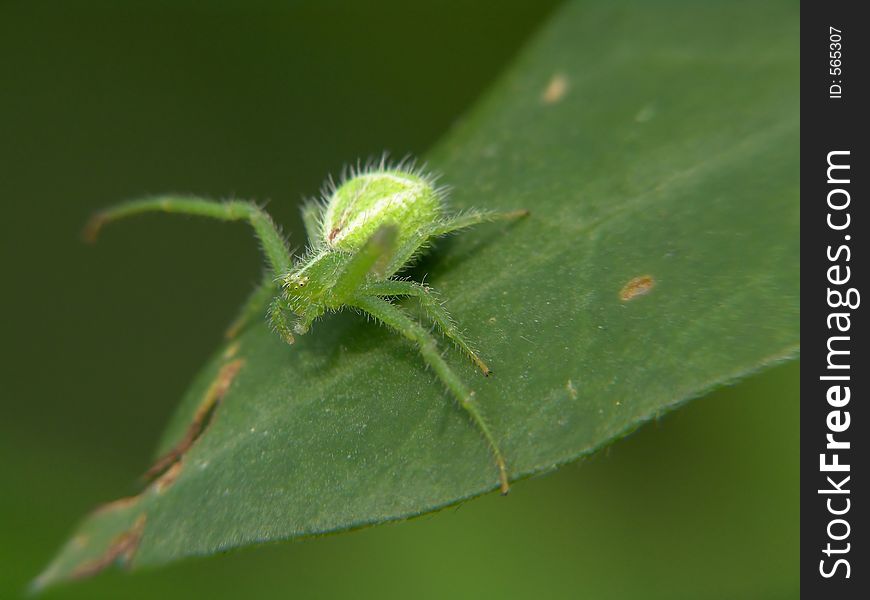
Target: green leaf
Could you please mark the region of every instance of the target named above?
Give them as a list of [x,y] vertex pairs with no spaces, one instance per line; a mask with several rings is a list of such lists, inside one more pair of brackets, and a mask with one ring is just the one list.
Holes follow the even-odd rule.
[[[514,479],[545,472],[600,448],[693,397],[773,363],[796,356],[799,342],[798,11],[794,4],[608,2],[567,4],[544,28],[491,90],[427,158],[452,187],[453,208],[531,209],[532,216],[518,223],[485,225],[441,243],[412,273],[427,277],[496,372],[485,380],[453,349],[446,357],[475,391],[506,456]],[[90,515],[35,585],[91,574],[114,562],[139,567],[259,542],[309,536],[419,515],[496,489],[498,475],[483,439],[406,341],[352,313],[328,316],[290,348],[258,322],[217,353],[192,385],[162,441],[159,455],[176,445],[196,422],[205,430],[174,467],[139,495],[110,505]],[[194,416],[207,400],[218,401],[210,420]]]

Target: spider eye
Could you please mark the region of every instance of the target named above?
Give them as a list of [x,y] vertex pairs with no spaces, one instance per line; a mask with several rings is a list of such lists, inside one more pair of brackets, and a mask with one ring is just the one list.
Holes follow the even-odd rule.
[[306,275],[300,275],[297,273],[293,273],[288,275],[283,278],[283,284],[286,289],[298,289],[306,286],[309,281],[309,277]]

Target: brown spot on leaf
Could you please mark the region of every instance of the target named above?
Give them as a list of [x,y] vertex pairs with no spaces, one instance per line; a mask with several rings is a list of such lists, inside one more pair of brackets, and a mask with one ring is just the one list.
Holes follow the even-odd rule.
[[150,481],[165,472],[182,457],[205,431],[211,422],[215,410],[244,364],[244,359],[236,359],[224,365],[209,388],[197,409],[193,419],[182,439],[168,452],[159,458],[145,474],[143,479]]
[[93,514],[99,514],[127,508],[139,502],[140,496],[136,496],[131,496],[122,498],[99,505],[93,510]]
[[112,542],[102,556],[79,565],[69,576],[74,579],[80,579],[92,576],[102,571],[113,564],[118,563],[125,567],[129,565],[139,545],[145,525],[146,518],[144,512],[136,520],[130,529],[118,535]]
[[174,463],[161,475],[157,478],[154,485],[157,493],[163,493],[168,487],[172,485],[179,475],[182,469],[183,461],[179,460]]
[[559,102],[565,95],[568,89],[568,79],[562,74],[558,73],[553,75],[548,84],[541,95],[541,101],[545,104],[553,104]]
[[340,233],[341,229],[339,227],[335,227],[329,232],[328,236],[328,240],[329,242],[333,242],[335,237]]
[[567,389],[568,393],[572,399],[577,399],[578,395],[577,391],[573,384],[572,380],[568,379],[566,386],[566,391]]
[[624,285],[619,294],[620,299],[624,302],[629,301],[639,296],[649,293],[655,287],[655,281],[651,275],[643,275],[632,279]]
[[237,354],[240,348],[240,345],[237,341],[228,345],[223,354],[223,359],[228,360],[234,358]]

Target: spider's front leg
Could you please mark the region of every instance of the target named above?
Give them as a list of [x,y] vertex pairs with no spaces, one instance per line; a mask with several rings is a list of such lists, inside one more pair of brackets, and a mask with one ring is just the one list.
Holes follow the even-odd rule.
[[466,387],[462,381],[443,359],[433,336],[422,326],[409,317],[402,309],[381,298],[361,293],[347,303],[364,311],[414,342],[422,356],[468,414],[488,444],[497,465],[501,492],[506,495],[510,488],[506,464],[502,453],[480,409],[474,401],[474,393]]
[[272,330],[277,334],[288,344],[294,344],[295,340],[294,333],[294,327],[287,315],[292,313],[291,308],[286,300],[280,296],[275,296],[269,306],[267,320]]
[[315,201],[309,201],[302,205],[302,217],[304,226],[308,239],[309,246],[314,247],[320,246],[323,242],[322,228],[323,208],[320,204]]
[[447,337],[454,341],[461,350],[466,353],[486,377],[493,373],[472,348],[447,311],[427,287],[416,282],[397,280],[386,280],[366,284],[362,291],[373,296],[411,296],[416,298],[429,316]]
[[[255,317],[261,317],[270,301],[279,291],[274,277],[285,272],[292,266],[292,259],[284,237],[267,213],[253,203],[242,201],[217,202],[194,197],[169,195],[142,199],[128,202],[98,212],[90,219],[83,232],[86,240],[93,242],[106,224],[140,214],[152,212],[160,212],[199,216],[225,221],[248,221],[260,241],[269,266],[261,284],[249,298],[236,319],[226,332],[226,337],[233,338]],[[274,328],[287,340],[292,340],[292,336],[282,323],[287,318],[282,315],[276,316],[269,312]]]
[[385,269],[394,252],[397,235],[397,228],[392,225],[383,225],[376,230],[368,240],[346,264],[342,269],[332,289],[333,301],[336,308],[344,304],[359,291],[371,274],[379,278],[383,277]]
[[292,259],[284,237],[267,213],[254,203],[245,201],[217,202],[189,196],[158,196],[128,202],[103,210],[93,215],[86,225],[83,235],[87,241],[93,242],[106,224],[140,214],[151,212],[164,212],[206,217],[224,221],[248,221],[261,243],[263,251],[273,272],[277,274],[286,272],[292,265]]

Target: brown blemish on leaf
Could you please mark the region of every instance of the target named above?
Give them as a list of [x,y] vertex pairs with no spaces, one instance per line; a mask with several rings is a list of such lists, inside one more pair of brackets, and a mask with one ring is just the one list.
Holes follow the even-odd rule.
[[556,103],[563,99],[568,89],[568,79],[562,74],[558,73],[553,75],[548,84],[541,95],[541,100],[543,103],[548,105]]
[[109,502],[100,505],[95,508],[92,513],[93,515],[125,509],[139,502],[140,496],[135,496],[125,497]]
[[248,321],[247,319],[242,316],[239,316],[231,323],[224,333],[224,338],[227,340],[233,340],[244,328]]
[[620,299],[624,302],[629,301],[639,296],[649,293],[655,287],[655,281],[651,275],[643,275],[632,279],[623,286],[619,293]]
[[572,399],[577,399],[578,396],[577,391],[573,384],[572,380],[568,379],[566,386],[566,389]]
[[244,364],[244,359],[236,359],[224,365],[209,388],[197,409],[193,419],[181,441],[154,463],[143,476],[146,481],[152,480],[166,471],[184,455],[194,443],[205,431],[211,422],[215,410]]
[[223,359],[228,360],[234,358],[237,354],[240,348],[240,344],[238,342],[234,342],[229,345],[225,350],[223,354]]
[[138,548],[145,525],[146,518],[144,512],[136,520],[130,529],[120,534],[116,537],[102,556],[79,565],[69,576],[73,579],[83,579],[97,574],[113,564],[118,563],[125,567],[129,565]]
[[183,460],[179,460],[174,463],[161,475],[156,479],[154,486],[157,493],[163,493],[168,487],[172,485],[182,471]]

